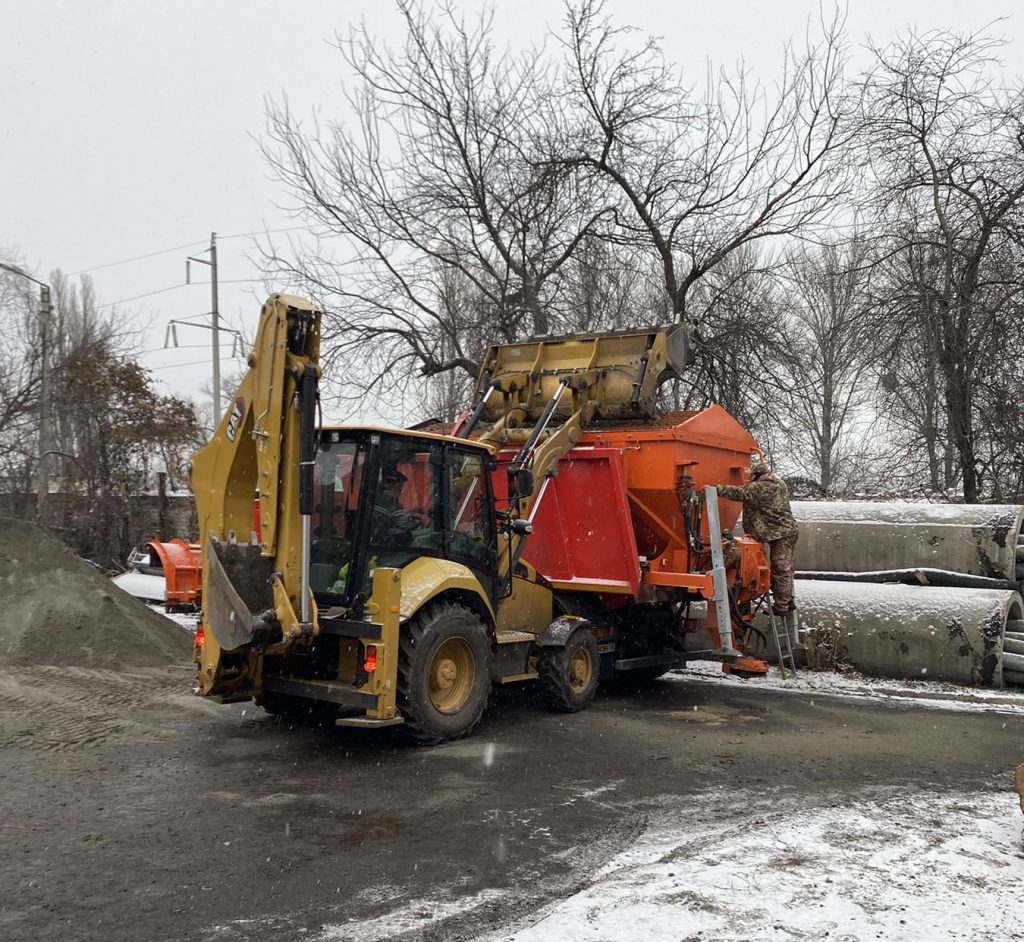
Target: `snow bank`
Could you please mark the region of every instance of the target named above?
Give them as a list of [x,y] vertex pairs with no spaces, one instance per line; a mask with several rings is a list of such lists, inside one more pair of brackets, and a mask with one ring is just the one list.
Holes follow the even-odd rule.
[[916,526],[922,525],[989,526],[995,521],[1014,521],[1024,517],[1024,506],[1020,505],[923,503],[907,501],[877,502],[866,501],[793,501],[791,505],[795,517],[801,522],[845,522]]
[[783,678],[776,668],[771,668],[768,675],[743,678],[723,673],[720,663],[708,661],[690,663],[685,669],[671,672],[665,679],[679,682],[717,684],[769,690],[803,696],[814,694],[829,697],[840,697],[904,706],[909,702],[918,707],[951,711],[990,712],[1014,716],[1024,719],[1024,692],[986,688],[965,688],[959,685],[923,680],[901,680],[870,678],[856,672],[839,673],[802,670]]
[[[643,837],[597,872],[589,888],[534,915],[523,929],[483,937],[504,942],[545,942],[552,939],[635,942],[653,939],[778,940],[808,939],[855,940],[1004,940],[1019,937],[1024,915],[1024,899],[1018,891],[1024,858],[1019,836],[1021,821],[1016,796],[1010,793],[909,794],[886,789],[823,808],[805,808],[805,797],[710,792],[681,806],[678,798],[654,814]],[[745,814],[722,818],[723,809],[745,808]]]

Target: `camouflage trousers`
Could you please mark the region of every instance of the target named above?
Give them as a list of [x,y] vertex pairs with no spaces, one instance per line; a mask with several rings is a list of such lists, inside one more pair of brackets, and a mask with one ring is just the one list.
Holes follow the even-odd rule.
[[793,607],[795,559],[795,550],[798,536],[790,536],[768,542],[771,589],[776,610],[787,612]]

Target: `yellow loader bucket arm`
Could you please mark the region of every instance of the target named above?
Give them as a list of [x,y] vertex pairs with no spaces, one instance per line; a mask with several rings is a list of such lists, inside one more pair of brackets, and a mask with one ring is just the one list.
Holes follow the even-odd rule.
[[203,693],[217,693],[236,680],[222,675],[222,653],[250,645],[264,646],[312,632],[315,614],[308,582],[309,522],[312,509],[312,470],[321,314],[306,299],[275,293],[264,303],[248,371],[209,443],[191,458],[191,482],[196,502],[203,557],[203,608],[200,640],[195,651]]
[[496,448],[518,443],[521,447],[509,470],[510,519],[508,552],[503,554],[501,569],[506,575],[514,569],[529,531],[532,512],[543,493],[544,483],[562,458],[578,441],[581,431],[594,420],[655,417],[658,387],[668,378],[680,375],[688,362],[688,334],[684,325],[664,329],[614,332],[586,337],[574,336],[536,339],[521,343],[492,346],[485,357],[476,389],[476,407],[458,434],[466,438],[480,419],[491,423],[479,440]]

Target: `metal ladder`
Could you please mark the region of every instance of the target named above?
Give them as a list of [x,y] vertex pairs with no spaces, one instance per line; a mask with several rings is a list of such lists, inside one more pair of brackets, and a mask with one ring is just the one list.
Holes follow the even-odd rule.
[[793,641],[796,630],[795,613],[789,613],[794,616],[792,623],[785,617],[776,615],[774,609],[774,599],[770,590],[758,601],[758,606],[765,604],[767,608],[776,653],[782,678],[786,680],[788,668],[795,677],[796,673],[795,659],[793,649]]

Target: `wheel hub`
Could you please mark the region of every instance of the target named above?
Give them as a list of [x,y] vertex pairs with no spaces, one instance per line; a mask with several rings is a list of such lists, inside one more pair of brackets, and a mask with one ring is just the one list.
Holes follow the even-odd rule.
[[436,684],[439,689],[450,689],[456,681],[458,670],[454,662],[449,659],[445,659],[438,664],[436,674]]
[[589,652],[583,648],[578,648],[572,655],[569,665],[569,684],[573,691],[578,693],[584,690],[590,682],[593,668]]
[[458,713],[470,699],[476,679],[477,666],[473,651],[465,639],[458,637],[452,637],[443,642],[434,653],[427,673],[429,698],[434,708],[444,714]]

